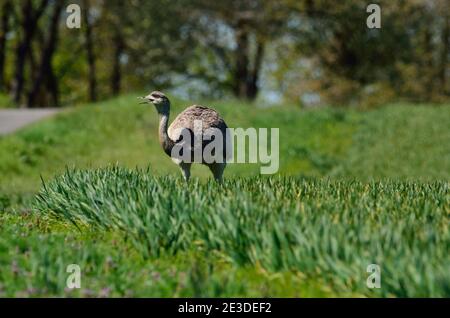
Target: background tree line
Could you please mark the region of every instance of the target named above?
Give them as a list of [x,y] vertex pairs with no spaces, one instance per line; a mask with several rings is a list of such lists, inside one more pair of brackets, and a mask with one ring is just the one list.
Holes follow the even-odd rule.
[[[450,95],[450,6],[447,0],[417,0],[379,1],[382,11],[381,29],[369,29],[366,25],[368,1],[359,0],[241,0],[219,1],[197,0],[128,0],[82,0],[76,1],[54,0],[0,0],[0,87],[1,101],[8,100],[18,106],[33,107],[54,106],[83,101],[94,101],[132,90],[172,88],[188,95],[203,95],[213,98],[229,96],[253,100],[259,95],[268,98],[272,96],[304,104],[327,103],[341,105],[366,103],[370,105],[400,99],[422,102],[448,102]],[[78,3],[82,10],[81,29],[69,29],[66,25],[68,3]]]

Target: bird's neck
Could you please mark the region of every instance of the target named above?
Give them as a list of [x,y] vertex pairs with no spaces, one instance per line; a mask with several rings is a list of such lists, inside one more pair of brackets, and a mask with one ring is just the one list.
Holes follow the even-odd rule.
[[166,154],[171,155],[171,152],[174,145],[174,142],[169,138],[168,133],[169,112],[164,112],[166,113],[160,113],[159,116],[159,141],[162,147]]

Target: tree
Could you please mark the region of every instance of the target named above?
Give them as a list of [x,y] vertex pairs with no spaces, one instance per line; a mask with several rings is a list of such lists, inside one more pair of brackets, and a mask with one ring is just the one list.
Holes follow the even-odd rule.
[[96,58],[93,45],[93,26],[90,17],[90,4],[89,0],[83,0],[84,13],[83,15],[85,35],[85,45],[87,57],[88,67],[88,90],[89,100],[93,102],[97,101],[97,91],[96,68]]
[[448,2],[441,1],[439,9],[443,14],[442,18],[441,37],[441,46],[439,64],[439,69],[438,74],[440,82],[440,90],[442,94],[450,94],[450,90],[448,90],[447,85],[447,71],[449,67],[450,43],[450,6]]
[[156,89],[163,89],[174,85],[177,75],[185,74],[189,68],[189,64],[196,48],[190,31],[192,27],[187,22],[190,17],[187,11],[186,0],[169,0],[151,1],[137,0],[125,7],[121,1],[116,0],[108,3],[103,26],[107,27],[105,40],[109,48],[113,48],[108,56],[108,68],[111,72],[109,84],[113,93],[118,92],[124,84]]
[[25,79],[24,76],[25,62],[31,46],[32,41],[34,37],[38,21],[44,12],[50,0],[41,0],[36,9],[33,6],[33,1],[29,0],[23,0],[21,7],[22,18],[20,24],[22,34],[23,33],[22,37],[17,46],[16,52],[15,75],[13,85],[13,99],[16,104],[19,104],[23,91]]
[[[324,102],[335,104],[361,103],[365,100],[372,99],[377,103],[383,103],[392,98],[406,98],[412,101],[420,101],[441,100],[439,87],[445,85],[446,63],[448,56],[448,46],[445,34],[445,25],[443,17],[448,11],[442,6],[448,6],[448,1],[431,1],[422,0],[400,1],[379,1],[382,12],[382,29],[371,29],[366,26],[366,8],[368,3],[357,0],[349,0],[337,2],[329,0],[311,1],[287,1],[299,20],[293,41],[297,56],[292,64],[301,59],[311,64],[307,71],[301,70],[304,75],[300,80],[303,84],[308,81],[313,91],[320,94]],[[302,93],[299,83],[290,82],[290,88],[297,96]],[[314,74],[307,79],[305,76],[308,72]],[[441,44],[436,40],[441,38]]]
[[[415,101],[447,101],[449,96],[449,82],[450,34],[448,0],[379,1],[382,11],[382,29],[369,29],[366,25],[368,3],[358,0],[333,1],[329,0],[235,0],[224,1],[194,0],[125,1],[115,0],[77,0],[83,9],[81,30],[59,27],[59,14],[63,8],[64,0],[0,0],[0,90],[8,90],[19,107],[23,102],[30,107],[64,104],[86,99],[94,101],[107,96],[117,95],[126,90],[178,88],[181,92],[215,98],[230,95],[249,100],[255,100],[263,85],[280,95],[297,101],[305,95],[319,95],[320,103],[345,104],[359,103],[366,99],[376,98],[378,102],[400,97]],[[13,59],[11,66],[5,61]]]
[[46,41],[42,52],[37,75],[33,80],[30,92],[28,95],[27,107],[33,107],[35,104],[36,98],[44,82],[45,82],[48,90],[52,97],[53,106],[58,106],[59,102],[58,95],[58,84],[52,66],[52,59],[57,46],[60,14],[64,5],[64,1],[56,1],[50,18],[49,33],[47,41]]
[[[288,7],[284,5],[284,1],[264,1],[260,0],[215,2],[200,0],[193,2],[192,11],[192,18],[196,26],[196,39],[203,49],[209,51],[214,57],[213,65],[205,65],[199,69],[197,76],[209,72],[205,68],[212,67],[226,74],[226,76],[217,76],[218,85],[225,89],[230,89],[236,97],[252,100],[257,96],[262,63],[266,45],[283,34],[286,30],[289,13]],[[222,40],[228,38],[231,33],[231,41]]]
[[5,0],[2,5],[0,11],[1,9],[0,18],[0,91],[4,90],[5,80],[5,69],[6,49],[6,45],[7,35],[9,31],[9,17],[12,12],[12,5],[9,0]]
[[108,4],[110,12],[112,11],[111,17],[112,39],[112,46],[113,50],[112,55],[112,70],[110,83],[111,87],[111,93],[115,96],[119,94],[121,89],[122,75],[121,59],[125,51],[126,44],[122,29],[128,25],[128,21],[124,18],[124,13],[125,9],[122,1],[116,2],[115,0],[111,8],[111,3]]

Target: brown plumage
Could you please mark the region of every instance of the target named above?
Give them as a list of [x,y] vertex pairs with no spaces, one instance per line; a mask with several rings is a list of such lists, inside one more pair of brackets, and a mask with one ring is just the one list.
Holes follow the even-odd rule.
[[[227,148],[230,144],[226,134],[227,126],[225,122],[215,110],[204,106],[194,105],[187,108],[177,116],[170,126],[168,126],[170,111],[170,100],[161,92],[155,91],[142,98],[145,103],[153,103],[159,115],[159,140],[163,149],[180,168],[186,181],[190,179],[190,170],[192,162],[205,164],[209,167],[216,180],[221,181],[224,170],[226,166],[226,160]],[[201,124],[203,140],[201,147],[201,155],[207,145],[211,143],[215,138],[214,134],[219,134],[223,142],[223,148],[219,149],[217,155],[214,150],[215,158],[221,158],[212,162],[207,160],[202,156],[199,161],[195,160],[194,151],[199,149],[195,147],[195,135],[199,136],[197,125]],[[191,150],[191,160],[184,160],[183,151],[179,151],[180,148]],[[191,142],[186,149],[186,140],[187,134],[189,134]],[[210,128],[216,129],[214,133]]]

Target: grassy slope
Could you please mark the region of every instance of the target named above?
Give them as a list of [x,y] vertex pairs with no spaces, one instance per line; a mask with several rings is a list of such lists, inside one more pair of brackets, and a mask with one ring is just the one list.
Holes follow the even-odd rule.
[[[212,103],[226,119],[231,127],[280,127],[280,173],[301,176],[318,176],[355,177],[362,180],[374,178],[410,178],[426,180],[441,179],[448,180],[450,176],[450,132],[448,128],[450,121],[450,108],[402,105],[364,113],[334,110],[301,111],[292,107],[261,109],[238,103]],[[28,127],[16,134],[0,138],[0,193],[13,193],[34,192],[40,187],[40,173],[46,180],[64,170],[65,166],[96,167],[116,162],[130,167],[150,165],[152,173],[162,175],[172,171],[177,173],[177,169],[161,150],[157,140],[157,117],[155,111],[148,106],[137,105],[134,96],[126,96],[96,105],[70,109],[54,118]],[[235,164],[227,168],[226,176],[249,176],[258,172],[258,166]],[[209,173],[206,168],[194,166],[194,175],[206,177]],[[176,102],[173,112],[178,113],[184,103]]]
[[[156,135],[157,121],[155,111],[144,106],[136,105],[134,96],[125,96],[98,105],[71,109],[55,118],[31,126],[13,135],[0,139],[0,209],[8,212],[0,214],[0,225],[2,233],[0,240],[0,295],[59,295],[67,293],[82,296],[112,295],[163,296],[214,296],[259,295],[282,296],[374,295],[371,291],[355,286],[352,276],[314,275],[314,270],[306,273],[284,269],[269,270],[259,262],[236,263],[233,259],[219,257],[201,249],[177,251],[176,257],[168,253],[143,259],[133,240],[125,240],[123,231],[77,231],[65,221],[36,215],[29,210],[33,195],[40,187],[40,174],[47,180],[62,172],[66,165],[80,167],[98,167],[117,162],[130,167],[150,165],[150,174],[178,173],[176,168],[159,148]],[[337,179],[356,178],[361,180],[393,178],[398,179],[410,178],[427,182],[438,179],[448,181],[450,174],[449,139],[450,108],[401,105],[365,113],[334,110],[302,111],[291,107],[259,109],[244,104],[230,103],[213,103],[232,127],[280,127],[280,173],[308,177],[330,176]],[[419,247],[429,251],[436,271],[419,267],[422,258],[415,257],[412,266],[438,275],[444,257],[439,254],[448,239],[448,189],[446,181],[439,186],[445,196],[418,204],[410,191],[406,197],[396,191],[383,197],[387,205],[379,205],[386,224],[400,225],[392,208],[412,212],[418,220],[402,220],[424,233],[419,240],[413,240],[402,247],[405,254],[412,253]],[[440,287],[433,283],[425,288],[416,288],[426,281],[434,281],[429,273],[425,281],[409,270],[413,278],[409,285],[401,280],[407,276],[397,275],[403,285],[391,287],[400,282],[393,280],[381,295],[418,295],[425,290],[429,294],[448,295],[448,276]],[[78,262],[85,268],[86,285],[81,291],[67,292],[61,286],[66,274],[64,264]],[[249,176],[258,173],[257,165],[232,165],[227,169],[226,176]],[[193,174],[204,178],[209,172],[202,167],[196,167]],[[436,240],[427,240],[428,229],[436,230]],[[344,212],[348,202],[338,200],[333,203],[341,206]],[[378,212],[378,205],[368,200],[362,207],[373,205]],[[321,203],[322,199],[308,202],[313,207]],[[308,187],[316,182],[312,179],[302,186]],[[181,103],[176,103],[174,112],[179,112]],[[427,219],[420,216],[422,212],[431,216]],[[314,217],[308,221],[319,226]],[[327,222],[327,212],[320,217]],[[386,181],[385,186],[392,189],[392,184]],[[342,226],[339,231],[346,231],[348,227]],[[346,188],[351,189],[353,184],[345,184]],[[163,200],[159,204],[172,204]],[[437,217],[433,214],[436,210],[440,211]],[[386,233],[393,229],[387,225]],[[321,191],[328,193],[325,186]]]

